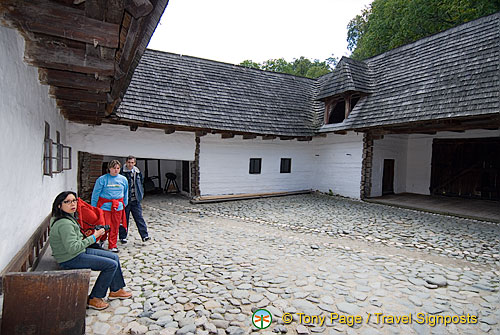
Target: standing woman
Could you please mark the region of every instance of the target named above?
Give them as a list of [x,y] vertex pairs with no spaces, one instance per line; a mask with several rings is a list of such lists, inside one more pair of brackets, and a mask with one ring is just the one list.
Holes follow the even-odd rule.
[[108,250],[118,253],[117,242],[120,224],[127,228],[125,209],[128,203],[128,183],[127,178],[119,174],[120,173],[121,163],[117,160],[113,160],[108,163],[108,173],[98,178],[94,186],[91,201],[91,205],[103,209],[106,223],[110,228],[108,243]]
[[55,259],[63,269],[90,269],[96,271],[101,271],[89,296],[88,307],[99,310],[106,309],[109,305],[103,299],[110,288],[109,299],[126,299],[131,297],[132,293],[125,291],[123,288],[125,284],[118,256],[107,251],[99,249],[86,248],[91,244],[95,243],[97,239],[105,233],[104,229],[96,230],[93,235],[86,237],[82,234],[76,217],[77,201],[76,193],[69,191],[61,192],[55,199],[52,208],[52,217],[50,223],[50,245]]

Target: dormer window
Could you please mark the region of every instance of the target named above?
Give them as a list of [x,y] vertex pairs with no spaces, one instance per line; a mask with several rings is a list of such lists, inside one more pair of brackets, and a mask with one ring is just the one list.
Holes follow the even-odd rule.
[[342,123],[348,116],[359,100],[361,96],[358,94],[354,94],[350,95],[346,95],[341,97],[327,99],[325,102],[325,124],[331,124]]

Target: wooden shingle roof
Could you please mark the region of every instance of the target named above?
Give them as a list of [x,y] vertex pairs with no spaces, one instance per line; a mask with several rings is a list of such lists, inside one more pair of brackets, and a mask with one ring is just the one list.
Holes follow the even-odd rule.
[[320,89],[316,99],[321,99],[351,91],[367,93],[372,93],[372,76],[366,62],[358,61],[343,56],[332,72],[319,78],[320,85]]
[[165,125],[191,127],[199,129],[288,136],[310,136],[315,132],[319,124],[315,118],[318,110],[322,108],[322,103],[314,99],[317,87],[316,80],[278,73],[264,71],[193,57],[151,50],[146,50],[136,71],[127,92],[116,114],[120,118]]
[[[130,122],[216,131],[285,136],[310,136],[320,132],[353,130],[360,131],[388,127],[419,127],[428,123],[480,118],[496,127],[500,126],[500,13],[496,13],[431,36],[363,61],[342,58],[334,71],[318,79],[311,79],[264,71],[192,57],[150,50],[146,51],[134,75],[122,103],[116,113],[119,122]],[[357,91],[361,97],[349,115],[342,123],[323,125],[325,99]]]
[[467,23],[379,55],[364,61],[372,82],[372,93],[360,100],[344,123],[324,126],[322,130],[343,129],[362,129],[408,123],[456,118],[475,117],[500,113],[500,12]]

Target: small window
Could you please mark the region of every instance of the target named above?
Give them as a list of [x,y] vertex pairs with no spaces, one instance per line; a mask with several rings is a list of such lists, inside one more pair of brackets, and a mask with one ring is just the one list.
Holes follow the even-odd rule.
[[60,173],[64,170],[71,170],[71,147],[63,145],[61,142],[61,136],[59,131],[56,131],[56,141],[54,142],[50,137],[50,126],[46,121],[45,124],[44,148],[43,165],[43,171],[44,175],[52,176],[56,173]]
[[71,154],[72,152],[71,147],[67,146],[62,146],[62,169],[65,170],[70,170],[72,166],[71,161]]
[[280,173],[291,173],[291,158],[281,158],[280,171]]
[[342,99],[335,103],[330,107],[331,109],[330,111],[328,123],[331,124],[337,123],[341,123],[344,121],[345,117],[345,101],[346,100]]
[[44,152],[43,171],[44,175],[52,176],[52,141],[50,138],[50,126],[46,121],[45,123],[45,127],[44,146]]
[[60,135],[60,131],[56,131],[56,143],[52,143],[52,153],[53,157],[52,158],[53,162],[52,164],[53,172],[55,173],[59,173],[63,171],[63,160],[62,155],[63,147],[61,143]]
[[261,167],[262,159],[260,158],[250,158],[249,173],[252,174],[260,174],[261,172]]

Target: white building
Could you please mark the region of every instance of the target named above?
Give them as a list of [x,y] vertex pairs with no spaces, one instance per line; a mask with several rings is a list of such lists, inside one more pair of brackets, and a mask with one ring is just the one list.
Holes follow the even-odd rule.
[[[116,19],[105,22],[94,19],[82,8],[53,3],[54,8],[39,8],[26,2],[8,9],[0,6],[0,17],[10,28],[0,27],[0,153],[3,158],[1,183],[7,191],[0,194],[0,270],[4,271],[29,267],[33,261],[29,257],[41,232],[45,232],[53,198],[62,190],[74,190],[87,197],[104,163],[115,157],[122,158],[132,154],[139,158],[139,166],[157,188],[164,188],[166,172],[175,173],[182,192],[197,199],[231,195],[257,196],[262,194],[319,190],[359,199],[390,193],[444,194],[495,199],[500,197],[500,155],[491,155],[500,151],[500,13],[479,19],[361,62],[343,58],[332,73],[315,80],[251,69],[207,60],[144,49],[165,6],[164,2],[151,2],[151,8],[109,8],[106,15]],[[87,24],[86,35],[74,27],[74,35],[60,36],[60,28],[33,27],[19,19],[35,10],[50,11],[55,8]],[[105,28],[107,32],[96,41],[93,35]]]

